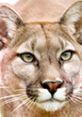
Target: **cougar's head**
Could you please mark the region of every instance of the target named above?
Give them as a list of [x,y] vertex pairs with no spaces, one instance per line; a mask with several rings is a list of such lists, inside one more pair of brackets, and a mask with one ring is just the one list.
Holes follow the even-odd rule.
[[9,88],[8,91],[11,93],[18,94],[22,94],[19,98],[20,101],[21,99],[24,106],[24,101],[28,108],[30,103],[32,106],[36,106],[46,111],[55,111],[61,109],[69,103],[71,104],[72,103],[76,102],[76,104],[81,103],[82,101],[82,72],[81,53],[81,49],[82,39],[81,35],[82,31],[82,2],[78,2],[73,5],[73,6],[69,8],[58,23],[32,23],[26,24],[20,19],[16,13],[7,7],[3,6],[0,9],[0,19],[4,24],[6,28],[5,30],[6,32],[6,37],[10,39],[10,40],[5,50],[5,54],[3,58],[2,73],[2,80],[3,84]]

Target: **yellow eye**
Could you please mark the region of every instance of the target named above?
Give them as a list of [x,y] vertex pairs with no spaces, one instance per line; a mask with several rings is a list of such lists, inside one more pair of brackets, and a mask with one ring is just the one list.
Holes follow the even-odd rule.
[[23,61],[29,63],[34,61],[35,60],[35,56],[33,54],[29,53],[20,53],[22,54],[17,54]]
[[60,57],[61,60],[66,61],[70,60],[71,59],[74,52],[74,51],[69,50],[64,52],[63,52]]

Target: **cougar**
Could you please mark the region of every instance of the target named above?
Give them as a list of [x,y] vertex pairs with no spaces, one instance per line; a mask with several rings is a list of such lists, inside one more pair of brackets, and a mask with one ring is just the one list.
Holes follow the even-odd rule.
[[1,56],[0,63],[0,104],[1,110],[3,117],[82,117],[82,2],[80,1],[75,3],[65,12],[60,21],[51,23],[47,22],[39,22],[25,23],[19,15],[14,11],[10,8],[6,6],[0,6],[0,21],[1,29],[0,27],[1,43],[3,39],[6,46],[0,51],[4,54]]

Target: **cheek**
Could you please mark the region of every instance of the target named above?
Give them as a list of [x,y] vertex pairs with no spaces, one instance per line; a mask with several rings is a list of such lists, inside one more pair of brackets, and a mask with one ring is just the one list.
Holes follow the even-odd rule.
[[70,78],[72,78],[72,82],[75,87],[82,87],[82,67],[80,66],[82,66],[80,61],[75,61],[73,62],[72,62],[64,64],[63,68],[66,73],[67,73]]
[[78,87],[81,87],[82,89],[82,67],[80,71],[73,80],[74,85]]
[[15,74],[16,75],[20,78],[25,79],[34,79],[34,78],[36,75],[36,70],[34,65],[32,64],[25,63],[19,59],[15,59],[11,64],[12,65],[12,69]]
[[80,62],[68,62],[70,63],[65,63],[63,66],[64,71],[70,76],[73,77],[80,71]]

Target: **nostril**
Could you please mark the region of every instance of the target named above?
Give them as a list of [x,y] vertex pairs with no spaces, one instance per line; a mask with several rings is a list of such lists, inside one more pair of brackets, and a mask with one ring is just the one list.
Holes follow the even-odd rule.
[[62,86],[64,82],[62,81],[46,81],[42,83],[41,81],[41,86],[46,89],[48,89],[50,93],[54,93],[56,90]]
[[41,84],[42,88],[49,89],[48,82],[44,82],[43,84],[41,81]]

